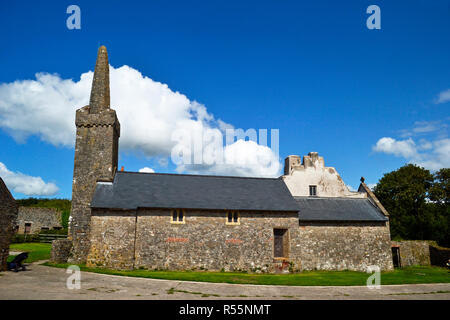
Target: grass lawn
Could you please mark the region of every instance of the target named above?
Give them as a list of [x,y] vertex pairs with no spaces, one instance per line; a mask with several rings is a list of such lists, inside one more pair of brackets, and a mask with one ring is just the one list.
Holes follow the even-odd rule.
[[[369,274],[361,272],[345,271],[309,271],[293,274],[263,274],[220,272],[196,271],[162,271],[140,270],[129,270],[123,271],[98,268],[93,268],[80,265],[80,270],[85,271],[106,274],[159,279],[180,280],[206,282],[242,284],[272,285],[305,286],[338,286],[365,285]],[[381,276],[381,285],[394,284],[442,283],[450,283],[450,272],[444,268],[436,267],[415,266],[397,269],[392,272],[384,272]],[[59,264],[45,263],[45,265],[56,267],[65,268],[70,264]]]
[[[45,260],[50,259],[51,244],[47,243],[18,243],[10,245],[10,251],[29,252],[29,256],[25,261],[25,263],[29,263],[41,260]],[[11,255],[8,257],[8,261],[11,261],[15,256]]]
[[[369,275],[368,273],[349,271],[309,271],[293,274],[261,274],[230,272],[188,271],[162,271],[140,270],[129,270],[123,271],[89,267],[80,264],[80,270],[105,274],[161,279],[223,283],[271,285],[314,286],[344,286],[359,285],[364,286]],[[450,271],[444,268],[425,266],[415,266],[397,269],[391,272],[383,272],[381,275],[381,285],[396,284],[441,283],[450,283]],[[43,243],[20,243],[10,245],[10,251],[27,251],[31,253],[26,261],[28,263],[40,260],[45,260],[50,258],[51,244]],[[68,264],[55,264],[47,262],[45,265],[54,267],[67,268]],[[11,255],[8,260],[13,259]]]

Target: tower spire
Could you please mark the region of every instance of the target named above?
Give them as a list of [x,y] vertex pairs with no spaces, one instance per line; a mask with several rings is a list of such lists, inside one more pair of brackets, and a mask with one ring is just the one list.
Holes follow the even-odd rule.
[[90,99],[90,113],[98,113],[102,110],[106,109],[110,107],[110,99],[109,76],[109,69],[108,56],[107,51],[105,46],[101,46],[98,50],[98,52],[91,92]]

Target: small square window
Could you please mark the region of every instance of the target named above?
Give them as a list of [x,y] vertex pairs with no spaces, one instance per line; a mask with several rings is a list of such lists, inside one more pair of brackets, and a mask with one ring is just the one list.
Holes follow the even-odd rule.
[[184,222],[184,213],[182,209],[175,209],[177,210],[173,210],[172,214],[171,223],[179,224],[183,224]]
[[239,219],[239,213],[236,211],[229,211],[227,214],[227,223],[225,224],[232,225],[238,225],[240,224]]
[[314,185],[310,185],[309,188],[309,195],[312,196],[316,196],[317,194],[317,186]]
[[31,232],[31,223],[25,223],[25,228],[24,233],[25,233],[27,234]]

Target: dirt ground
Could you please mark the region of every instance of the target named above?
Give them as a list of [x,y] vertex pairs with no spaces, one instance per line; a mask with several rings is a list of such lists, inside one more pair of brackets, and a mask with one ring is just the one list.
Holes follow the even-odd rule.
[[387,285],[383,286],[379,289],[369,289],[364,286],[354,286],[344,287],[334,286],[318,287],[247,285],[211,283],[148,279],[107,275],[85,272],[81,272],[81,289],[68,289],[66,283],[69,276],[64,269],[48,267],[35,263],[28,266],[29,270],[24,272],[0,272],[0,299],[4,300],[21,299],[42,299],[46,300],[59,299],[69,300],[88,299],[151,299],[155,300],[172,299],[320,299],[385,299],[389,300],[404,299],[413,299],[450,300],[450,284]]

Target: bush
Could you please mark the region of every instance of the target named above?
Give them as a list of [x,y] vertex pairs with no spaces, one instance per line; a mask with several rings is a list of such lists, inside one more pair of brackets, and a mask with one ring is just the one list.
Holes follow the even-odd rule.
[[68,233],[68,229],[66,228],[62,229],[57,229],[47,230],[43,230],[38,234],[52,234],[63,235],[67,235]]
[[16,234],[12,239],[11,243],[22,243],[35,242],[39,242],[39,235],[37,234]]

